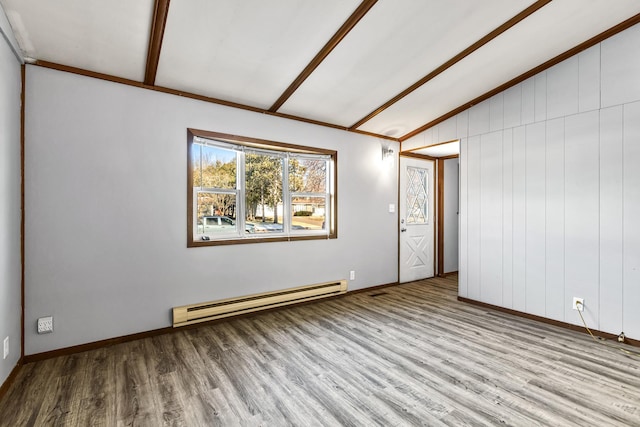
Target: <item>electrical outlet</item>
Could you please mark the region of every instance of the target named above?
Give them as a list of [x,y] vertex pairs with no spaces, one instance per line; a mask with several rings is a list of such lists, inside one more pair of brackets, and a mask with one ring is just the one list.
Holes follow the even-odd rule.
[[575,309],[573,310],[584,311],[584,299],[582,298],[574,297],[573,299],[572,308]]
[[4,346],[3,355],[3,359],[5,359],[8,357],[9,353],[9,337],[7,336],[4,340],[3,348]]
[[52,315],[47,317],[43,317],[38,319],[37,326],[37,330],[38,334],[52,333],[53,331],[53,319]]
[[355,271],[351,270],[353,271],[350,271],[350,280],[355,280]]

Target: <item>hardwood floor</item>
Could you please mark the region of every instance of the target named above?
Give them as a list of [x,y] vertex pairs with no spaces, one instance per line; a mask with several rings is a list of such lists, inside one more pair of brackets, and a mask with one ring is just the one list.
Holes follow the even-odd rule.
[[0,426],[46,425],[77,426],[99,425],[258,426],[350,426],[459,425],[640,426],[640,360],[594,342],[586,335],[456,301],[456,277],[422,281],[239,319],[26,365],[0,404]]

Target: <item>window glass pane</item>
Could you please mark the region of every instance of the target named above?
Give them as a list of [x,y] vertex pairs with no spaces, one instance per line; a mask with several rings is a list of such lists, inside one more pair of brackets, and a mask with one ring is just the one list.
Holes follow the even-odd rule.
[[252,228],[254,233],[283,233],[283,175],[284,159],[280,156],[273,154],[257,153],[247,151],[245,157],[245,167],[246,223]]
[[202,179],[200,187],[207,188],[232,189],[236,189],[236,170],[237,164],[236,160],[237,154],[235,150],[226,149],[208,145],[201,145],[201,158],[200,156]]
[[407,221],[408,224],[427,224],[428,216],[427,170],[413,167],[407,167],[407,187],[406,191]]
[[236,198],[235,194],[224,194],[209,192],[197,192],[197,234],[207,234],[219,232],[232,233],[236,231],[235,218],[236,202]]
[[193,187],[201,187],[201,149],[202,145],[193,143],[191,150],[191,163],[193,179]]
[[323,159],[312,159],[292,157],[289,162],[289,184],[292,192],[319,193],[324,193],[326,189],[327,160]]
[[326,228],[326,201],[325,197],[304,197],[292,196],[292,230],[321,230]]

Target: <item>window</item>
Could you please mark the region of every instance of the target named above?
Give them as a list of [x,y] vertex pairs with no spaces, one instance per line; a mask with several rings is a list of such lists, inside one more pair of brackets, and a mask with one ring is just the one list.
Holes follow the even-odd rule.
[[188,247],[225,244],[333,238],[337,238],[336,215],[336,151],[318,149],[211,132],[188,129],[188,199],[187,203]]
[[406,196],[407,218],[407,224],[428,224],[428,170],[414,167],[406,167],[408,182]]

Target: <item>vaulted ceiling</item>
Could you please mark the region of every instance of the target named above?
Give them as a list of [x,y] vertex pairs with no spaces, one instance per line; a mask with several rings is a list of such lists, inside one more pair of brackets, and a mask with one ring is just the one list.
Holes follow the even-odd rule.
[[319,1],[281,0],[0,0],[27,62],[92,75],[114,80],[248,109],[402,141],[505,88],[625,28],[640,22],[640,0],[325,0]]

